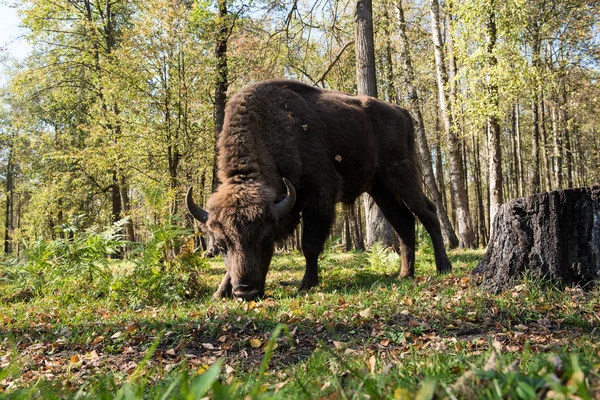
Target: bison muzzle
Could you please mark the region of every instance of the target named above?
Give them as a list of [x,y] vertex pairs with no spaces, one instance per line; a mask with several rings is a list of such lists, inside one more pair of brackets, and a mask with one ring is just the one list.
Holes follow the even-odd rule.
[[291,80],[274,80],[249,85],[233,96],[227,106],[224,125],[217,144],[219,188],[209,198],[206,211],[194,204],[191,187],[186,198],[188,210],[213,236],[224,257],[227,272],[216,293],[216,297],[234,296],[248,300],[262,296],[275,242],[291,234],[302,217],[302,249],[307,265],[299,290],[306,290],[318,284],[318,259],[333,222],[336,202],[352,203],[363,191],[371,195],[399,236],[402,255],[401,277],[414,276],[415,240],[415,216],[419,218],[432,239],[438,273],[450,272],[451,266],[446,255],[435,207],[423,194],[415,153],[413,121],[409,113],[401,108],[367,96],[356,96],[334,91],[321,89]]

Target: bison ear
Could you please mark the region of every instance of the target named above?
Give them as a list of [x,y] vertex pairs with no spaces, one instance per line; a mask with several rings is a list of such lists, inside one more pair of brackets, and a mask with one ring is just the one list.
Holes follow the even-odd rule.
[[287,194],[285,198],[279,202],[274,206],[274,211],[277,218],[280,218],[287,214],[292,208],[294,206],[296,199],[296,192],[294,186],[286,178],[282,178],[285,184],[287,189]]
[[195,219],[203,223],[207,222],[209,215],[209,213],[200,207],[196,205],[192,197],[192,193],[193,189],[191,186],[188,190],[186,198],[186,203],[188,211],[190,212]]

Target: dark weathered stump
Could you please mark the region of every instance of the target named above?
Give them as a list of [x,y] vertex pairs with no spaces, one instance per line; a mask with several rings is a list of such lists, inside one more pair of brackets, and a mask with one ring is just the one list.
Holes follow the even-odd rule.
[[571,285],[592,286],[600,277],[600,186],[562,190],[543,193],[529,197],[513,200],[501,206],[494,220],[493,233],[484,258],[473,272],[483,275],[483,285],[488,291],[499,292],[515,285],[516,280],[526,272],[535,277],[547,279],[560,286]]

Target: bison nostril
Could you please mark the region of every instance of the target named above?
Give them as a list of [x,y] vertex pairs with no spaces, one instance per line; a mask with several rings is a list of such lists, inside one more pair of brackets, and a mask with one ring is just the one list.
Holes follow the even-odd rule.
[[246,300],[252,300],[256,298],[260,295],[260,291],[249,285],[237,285],[233,290],[233,294],[237,297]]

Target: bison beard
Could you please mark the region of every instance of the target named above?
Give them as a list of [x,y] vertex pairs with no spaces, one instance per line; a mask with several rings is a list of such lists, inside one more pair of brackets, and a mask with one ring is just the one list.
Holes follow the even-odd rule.
[[208,213],[194,203],[190,189],[187,199],[188,209],[196,219],[206,224],[223,253],[227,272],[214,296],[221,297],[234,295],[247,300],[262,296],[275,241],[290,235],[303,216],[302,248],[306,261],[306,270],[299,289],[306,290],[318,284],[318,259],[333,222],[336,202],[353,202],[363,191],[370,194],[399,235],[402,255],[401,277],[414,276],[415,238],[415,214],[432,238],[438,274],[448,272],[451,266],[446,255],[435,207],[423,194],[415,156],[413,123],[409,113],[403,109],[366,96],[356,96],[312,87],[296,81],[276,80],[249,85],[233,96],[227,106],[224,126],[218,141],[218,174],[221,184],[208,201]]

